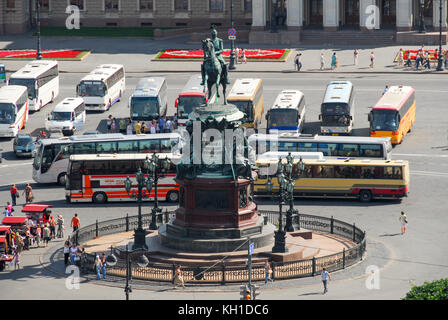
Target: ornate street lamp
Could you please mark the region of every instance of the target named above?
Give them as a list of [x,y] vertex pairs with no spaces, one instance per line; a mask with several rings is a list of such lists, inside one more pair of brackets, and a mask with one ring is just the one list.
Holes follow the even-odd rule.
[[419,33],[425,33],[426,31],[424,17],[424,12],[425,0],[420,0],[420,24]]
[[[125,289],[124,289],[126,297],[126,300],[129,300],[129,293],[133,292],[132,291],[132,288],[130,283],[132,279],[132,263],[129,257],[130,254],[139,251],[141,251],[141,249],[128,250],[128,247],[126,246],[125,254],[126,280]],[[111,254],[107,256],[106,260],[107,264],[111,266],[115,266],[117,264],[118,260],[114,254],[112,252],[112,246],[111,248]],[[148,266],[149,262],[148,258],[143,254],[138,258],[137,263],[137,265],[142,268]]]
[[41,52],[41,48],[40,29],[40,0],[36,0],[36,11],[37,29],[37,54],[36,58],[37,60],[41,60],[42,58]]
[[[234,41],[232,38],[231,43],[231,48],[230,57],[229,70],[234,70],[236,69],[235,62],[235,48]],[[231,25],[231,29],[235,28],[234,27],[233,16],[233,0],[231,0],[230,3],[230,13]]]
[[436,70],[437,71],[442,71],[444,70],[443,65],[442,43],[442,19],[443,9],[442,0],[439,0],[439,45],[438,64]]
[[277,5],[277,0],[271,0],[271,15],[270,32],[273,33],[277,33],[277,28],[275,18],[275,13]]

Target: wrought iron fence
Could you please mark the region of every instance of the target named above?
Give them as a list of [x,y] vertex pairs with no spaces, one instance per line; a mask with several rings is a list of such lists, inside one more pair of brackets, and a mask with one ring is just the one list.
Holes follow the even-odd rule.
[[[315,258],[286,262],[271,262],[273,279],[288,279],[314,276],[320,273],[324,267],[331,272],[343,269],[361,261],[366,250],[366,233],[354,225],[332,218],[322,217],[311,215],[301,214],[294,217],[294,223],[301,228],[336,235],[355,243],[353,247],[331,255]],[[248,282],[249,274],[246,266],[230,266],[222,263],[212,267],[198,266],[183,266],[182,272],[185,282],[192,283],[218,283],[222,284]],[[125,217],[106,221],[78,229],[70,238],[71,242],[81,244],[96,237],[122,232],[131,231],[137,227],[138,220],[137,216]],[[176,265],[172,264],[152,263],[142,268],[131,262],[131,269],[132,278],[136,279],[156,281],[173,282],[174,278]],[[125,276],[126,271],[124,259],[120,258],[115,266],[108,266],[108,275]],[[252,272],[251,277],[253,281],[262,281],[265,277],[265,264],[252,264]],[[277,225],[279,214],[274,211],[259,211],[271,224]],[[159,224],[166,223],[174,216],[174,212],[166,211],[158,215],[157,220]],[[144,214],[142,218],[144,227],[149,225],[151,221],[151,214]],[[92,266],[96,255],[87,254],[87,263]],[[137,260],[137,255],[130,255],[131,261]],[[119,252],[114,252],[119,256]]]

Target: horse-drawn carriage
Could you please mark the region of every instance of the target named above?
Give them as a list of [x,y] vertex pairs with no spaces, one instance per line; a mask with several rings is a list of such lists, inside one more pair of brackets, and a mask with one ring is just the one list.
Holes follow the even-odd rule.
[[51,215],[51,211],[47,209],[53,206],[52,205],[38,204],[28,204],[22,209],[22,213],[24,213],[28,219],[32,221],[34,225],[38,225],[37,224],[41,225],[49,222],[50,217]]

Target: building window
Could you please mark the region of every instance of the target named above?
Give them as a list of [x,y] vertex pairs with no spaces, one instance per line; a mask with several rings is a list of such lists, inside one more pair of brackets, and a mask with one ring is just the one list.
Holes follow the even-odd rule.
[[175,10],[178,11],[188,11],[188,0],[175,0]]
[[244,11],[247,12],[251,12],[252,10],[252,0],[244,0]]
[[6,8],[11,9],[15,8],[15,0],[7,0],[6,3]]
[[119,0],[105,0],[105,11],[118,11],[119,9]]
[[152,11],[153,9],[153,0],[142,0],[138,1],[140,2],[139,6],[140,10],[148,10]]
[[223,11],[223,0],[210,0],[210,11]]
[[84,0],[70,0],[69,3],[69,5],[77,6],[79,9],[80,10],[84,10],[85,8],[84,4]]

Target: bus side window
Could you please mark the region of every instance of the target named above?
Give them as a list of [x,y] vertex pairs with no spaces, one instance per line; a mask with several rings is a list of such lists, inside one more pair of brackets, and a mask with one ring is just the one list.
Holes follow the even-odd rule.
[[375,167],[374,172],[374,178],[377,179],[383,179],[384,177],[384,167]]
[[400,167],[394,167],[393,170],[393,178],[396,179],[400,179],[404,178],[402,176],[402,168]]
[[359,155],[358,145],[354,144],[341,144],[341,149],[339,153],[339,156],[349,157],[353,156],[354,157],[358,157]]
[[296,147],[294,142],[280,142],[279,145],[279,151],[283,151],[294,152],[296,151]]
[[374,169],[373,167],[363,167],[362,170],[361,174],[361,178],[366,179],[370,179],[374,178],[374,173],[373,175]]
[[149,153],[150,147],[149,141],[139,141],[139,152],[142,153]]
[[317,143],[307,143],[299,142],[298,144],[297,151],[302,152],[317,152]]
[[323,166],[322,169],[323,167],[322,173],[322,177],[327,178],[334,178],[334,167],[332,166]]
[[307,165],[306,167],[305,165],[305,169],[303,175],[303,176],[307,178],[311,178],[312,176],[312,167],[311,165]]
[[382,158],[382,147],[381,145],[365,144],[361,144],[360,147],[360,155],[361,157],[365,157]]
[[393,175],[393,167],[384,167],[384,178],[390,179],[394,178]]

